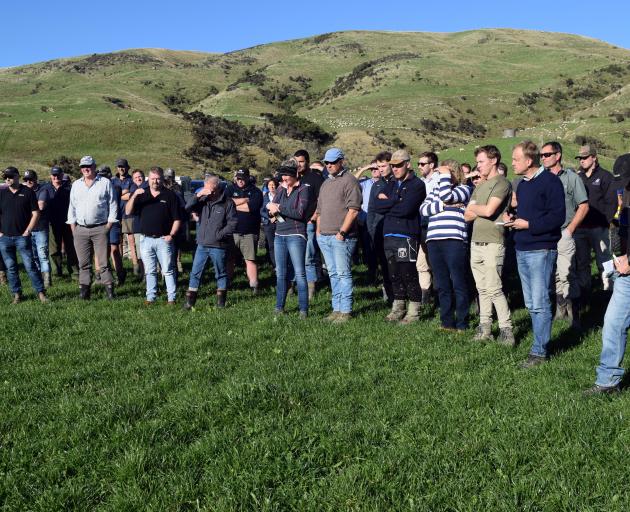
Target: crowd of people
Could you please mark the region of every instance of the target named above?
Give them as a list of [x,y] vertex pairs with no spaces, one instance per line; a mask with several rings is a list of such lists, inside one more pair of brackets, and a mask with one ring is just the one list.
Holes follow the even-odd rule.
[[[611,393],[620,390],[627,329],[630,325],[630,267],[628,263],[628,208],[630,204],[630,153],[617,158],[612,173],[600,167],[595,148],[587,145],[579,149],[576,169],[564,165],[561,143],[551,140],[540,147],[526,140],[512,148],[511,166],[516,176],[511,182],[499,149],[491,144],[476,148],[474,165],[444,159],[429,151],[419,154],[416,174],[410,154],[403,149],[379,152],[368,166],[348,170],[342,149],[329,148],[321,161],[311,162],[307,150],[298,150],[263,181],[261,188],[247,169],[237,170],[230,181],[207,171],[202,186],[186,197],[175,179],[175,170],[152,167],[146,177],[140,169],[132,171],[126,158],[116,161],[116,174],[87,155],[80,160],[81,177],[72,182],[58,166],[50,170],[50,183],[40,184],[35,171],[25,170],[22,180],[15,166],[4,169],[5,186],[0,192],[0,280],[7,282],[15,304],[23,300],[17,253],[40,301],[48,302],[46,291],[53,283],[53,277],[68,273],[78,278],[80,299],[90,301],[92,283],[101,282],[110,301],[115,298],[115,284],[126,280],[123,256],[131,258],[134,274],[145,278],[147,307],[157,301],[161,272],[169,305],[176,305],[178,277],[182,271],[180,254],[189,225],[195,225],[196,245],[183,308],[194,309],[208,259],[212,262],[216,284],[216,307],[224,308],[237,264],[242,261],[252,294],[260,294],[258,249],[261,236],[276,279],[274,314],[284,316],[288,293],[297,292],[299,318],[307,318],[311,300],[327,280],[331,293],[331,313],[323,320],[337,324],[351,320],[353,311],[353,272],[360,253],[370,284],[381,287],[383,298],[391,306],[385,320],[406,325],[417,322],[437,304],[442,330],[456,332],[468,329],[471,304],[478,309],[479,322],[473,337],[477,340],[493,340],[493,316],[496,312],[499,344],[517,346],[506,291],[505,260],[514,257],[525,304],[531,318],[533,342],[523,368],[534,367],[548,360],[552,320],[566,318],[574,330],[580,330],[580,312],[590,300],[594,285],[612,294],[604,320],[603,345],[596,383],[589,393]],[[594,251],[600,283],[592,284],[591,256]]]

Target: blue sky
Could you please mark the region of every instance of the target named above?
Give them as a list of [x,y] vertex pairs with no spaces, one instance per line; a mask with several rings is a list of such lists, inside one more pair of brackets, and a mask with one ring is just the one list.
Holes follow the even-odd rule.
[[528,2],[451,0],[436,2],[393,0],[376,2],[368,1],[319,0],[310,2],[268,1],[247,2],[238,0],[197,2],[188,0],[164,1],[109,0],[102,2],[20,0],[3,3],[0,16],[2,24],[2,39],[0,43],[0,67],[19,65],[57,58],[145,47],[222,52],[240,49],[259,44],[343,30],[376,30],[450,32],[480,28],[504,27],[574,33],[603,40],[630,50],[630,3],[626,0],[583,3],[565,0],[554,2],[534,0]]

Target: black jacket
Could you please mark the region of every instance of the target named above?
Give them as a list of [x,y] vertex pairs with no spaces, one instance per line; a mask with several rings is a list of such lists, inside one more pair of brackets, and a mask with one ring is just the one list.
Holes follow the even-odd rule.
[[381,199],[375,198],[374,205],[374,210],[378,213],[384,214],[383,227],[383,235],[392,234],[399,234],[408,236],[416,239],[420,238],[421,230],[419,209],[426,196],[426,188],[424,182],[413,174],[398,186],[397,180],[391,180],[383,192],[389,199]]
[[582,179],[586,188],[588,196],[589,211],[579,227],[582,228],[608,227],[613,218],[617,208],[616,184],[614,182],[614,178],[610,172],[598,166],[588,178],[584,172],[580,172],[579,175]]
[[233,184],[226,186],[226,192],[227,196],[235,199],[240,198],[248,198],[248,202],[249,212],[244,212],[235,210],[238,220],[237,226],[234,232],[240,234],[253,234],[258,235],[260,230],[261,220],[260,210],[263,202],[263,195],[261,190],[256,187],[253,183],[249,183],[246,187],[240,188]]
[[384,215],[385,214],[375,211],[376,197],[387,188],[392,180],[394,180],[393,174],[390,173],[387,177],[382,177],[376,182],[372,186],[368,203],[368,207],[366,225],[368,232],[373,239],[377,237],[382,237],[382,231]]
[[207,195],[199,199],[196,194],[191,197],[186,207],[186,212],[196,212],[199,216],[199,221],[197,225],[197,244],[208,247],[227,248],[232,234],[234,233],[238,221],[236,213],[236,208],[233,201],[222,191],[220,196],[214,200],[210,200]]

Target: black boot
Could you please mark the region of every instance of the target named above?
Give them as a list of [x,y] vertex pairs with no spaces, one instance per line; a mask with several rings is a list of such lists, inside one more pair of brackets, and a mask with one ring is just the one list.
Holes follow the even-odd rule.
[[217,308],[225,308],[226,303],[227,291],[228,290],[217,290]]
[[91,290],[89,285],[80,285],[80,294],[79,296],[81,300],[89,300],[91,296]]
[[115,297],[113,284],[111,284],[105,286],[106,294],[108,300],[113,300]]
[[187,310],[191,310],[195,305],[197,298],[197,291],[192,291],[190,290],[186,292],[186,300],[184,306],[183,304],[183,309]]

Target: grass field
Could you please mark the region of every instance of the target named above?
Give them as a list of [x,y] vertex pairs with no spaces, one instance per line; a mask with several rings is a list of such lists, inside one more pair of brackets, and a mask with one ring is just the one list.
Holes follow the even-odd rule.
[[521,343],[515,351],[492,343],[473,342],[472,331],[459,335],[443,335],[433,314],[413,326],[388,325],[383,319],[386,309],[376,290],[363,284],[364,272],[357,272],[356,317],[346,325],[330,326],[321,321],[329,311],[329,293],[319,292],[307,321],[298,321],[296,298],[289,300],[289,316],[275,320],[269,272],[264,272],[267,293],[252,298],[239,279],[225,310],[216,310],[207,286],[193,313],[162,305],[143,307],[143,285],[132,280],[120,288],[117,301],[108,303],[99,289],[91,303],[78,302],[76,285],[64,280],[53,283],[50,305],[38,304],[25,284],[30,301],[10,307],[7,287],[0,288],[0,412],[0,509],[5,510],[424,510],[514,511],[560,510],[625,511],[629,509],[630,401],[627,396],[585,399],[580,392],[592,383],[600,346],[599,326],[607,297],[597,294],[586,319],[587,331],[581,338],[562,324],[554,325],[554,358],[541,367],[526,371],[517,368],[531,344],[530,320],[517,293],[513,294],[515,332]]

